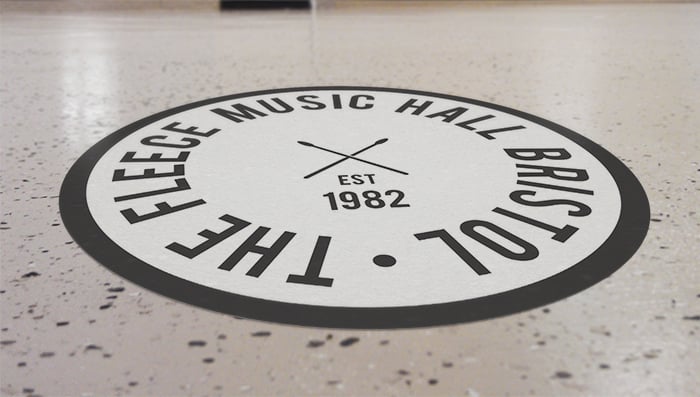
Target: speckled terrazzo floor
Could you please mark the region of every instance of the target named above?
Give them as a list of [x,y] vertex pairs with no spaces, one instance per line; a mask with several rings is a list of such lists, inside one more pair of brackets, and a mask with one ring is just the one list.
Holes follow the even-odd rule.
[[[0,394],[44,396],[366,395],[569,396],[693,396],[700,391],[700,234],[698,182],[700,166],[700,4],[529,5],[456,3],[398,7],[330,7],[315,12],[218,13],[214,10],[41,11],[41,4],[1,3],[0,35],[1,273]],[[501,318],[462,325],[394,331],[355,331],[287,326],[236,318],[192,307],[152,293],[114,275],[85,254],[63,228],[58,210],[59,185],[71,164],[95,142],[124,125],[167,108],[205,98],[260,89],[313,85],[353,85],[398,87],[446,93],[485,100],[539,115],[584,134],[622,159],[637,175],[650,198],[652,221],[648,236],[637,254],[613,276],[587,290],[543,308]]]

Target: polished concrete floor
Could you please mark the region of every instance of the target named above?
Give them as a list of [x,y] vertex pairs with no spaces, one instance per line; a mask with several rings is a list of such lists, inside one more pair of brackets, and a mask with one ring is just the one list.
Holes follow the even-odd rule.
[[[698,182],[700,167],[700,4],[632,4],[484,3],[338,4],[312,11],[220,13],[212,6],[185,11],[156,6],[134,11],[129,6],[84,10],[39,2],[0,2],[0,166],[1,315],[0,378],[2,395],[81,396],[329,395],[506,396],[694,396],[700,391],[700,232]],[[95,262],[76,245],[62,225],[57,199],[63,177],[76,159],[101,138],[131,122],[168,108],[210,97],[262,89],[314,85],[352,85],[408,88],[476,98],[529,112],[571,128],[607,148],[633,170],[649,196],[652,221],[647,239],[633,258],[609,278],[580,293],[542,308],[504,317],[460,325],[392,331],[358,331],[290,326],[242,319],[200,309],[157,295],[117,276]],[[357,343],[340,343],[354,337]]]

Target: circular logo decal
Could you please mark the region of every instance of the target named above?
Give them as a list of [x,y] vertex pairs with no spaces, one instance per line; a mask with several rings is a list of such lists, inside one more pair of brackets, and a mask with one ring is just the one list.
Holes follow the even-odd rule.
[[396,328],[448,324],[484,319],[529,309],[569,296],[605,278],[622,265],[639,248],[649,226],[649,206],[644,191],[632,173],[617,158],[584,137],[551,122],[501,106],[455,96],[398,89],[351,87],[314,87],[260,91],[206,100],[155,114],[111,134],[84,154],[71,169],[61,189],[60,208],[66,226],[77,242],[93,257],[120,275],[156,292],[202,307],[249,318],[303,325],[352,328]]

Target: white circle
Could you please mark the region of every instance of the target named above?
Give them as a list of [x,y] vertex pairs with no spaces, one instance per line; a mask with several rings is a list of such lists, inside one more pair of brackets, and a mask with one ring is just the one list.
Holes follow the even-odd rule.
[[[273,301],[333,307],[395,307],[448,303],[488,296],[524,287],[565,271],[593,253],[613,232],[620,216],[621,200],[615,180],[596,157],[570,139],[543,125],[492,107],[427,94],[361,89],[315,89],[244,96],[189,108],[141,126],[109,149],[96,163],[87,182],[86,195],[90,214],[106,236],[136,258],[166,273],[216,290]],[[463,221],[487,221],[537,247],[537,258],[522,260],[508,258],[459,229]],[[286,232],[295,234],[260,275],[248,275],[262,255],[251,251],[229,270],[219,268],[255,231],[270,228],[257,245],[269,247]],[[251,224],[190,259],[166,247],[173,243],[192,248],[207,241],[200,233],[206,229],[218,234],[233,225],[218,218],[227,214]],[[304,275],[320,235],[331,237],[319,277],[333,279],[332,286],[288,283],[289,274]],[[587,216],[572,216],[573,205],[530,206],[517,203],[509,196],[515,191],[534,191],[527,200],[573,200],[593,210]],[[164,202],[172,206],[201,200],[207,203],[132,224],[121,212],[128,210],[140,215],[157,211],[156,204]],[[480,275],[439,237],[420,239],[415,235],[442,230],[490,272]],[[513,158],[505,150],[550,149],[565,151],[571,158],[531,160]],[[494,211],[497,207],[556,228],[573,227],[577,230],[565,241],[553,240],[554,232]],[[567,168],[586,172],[586,181],[574,181],[545,176],[518,176],[545,171],[539,167]],[[114,181],[115,170],[123,170],[124,175],[142,175],[148,167],[156,173],[172,173],[177,165],[184,165],[184,175]],[[163,158],[174,158],[189,151],[185,162],[121,162],[128,151],[143,159],[159,152]],[[115,198],[172,187],[183,177],[191,189],[119,201]],[[167,137],[150,141],[183,144],[182,138],[198,139],[199,145],[186,149],[143,145],[142,140],[155,136]],[[237,122],[213,111],[217,108],[240,113],[233,105],[244,105],[257,111]],[[522,249],[477,226],[475,230],[517,253]],[[207,137],[163,129],[177,122],[176,129],[195,127],[198,133],[220,130]],[[294,108],[288,113],[275,113],[260,105],[260,100],[279,108],[278,100]],[[397,262],[392,266],[377,266],[374,257],[389,254]],[[309,178],[304,177],[338,160],[344,161]],[[379,192],[383,205],[365,200]],[[354,207],[353,194],[359,198],[359,209],[346,209],[343,204]],[[353,153],[386,139],[360,154],[347,158]],[[483,118],[465,127],[458,123]],[[561,171],[557,175],[571,176],[577,173]],[[349,106],[355,96],[357,108]]]

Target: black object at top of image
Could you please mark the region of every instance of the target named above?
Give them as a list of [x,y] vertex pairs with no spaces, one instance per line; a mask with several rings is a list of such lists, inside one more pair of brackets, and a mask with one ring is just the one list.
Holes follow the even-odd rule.
[[220,10],[224,11],[231,10],[244,10],[287,9],[310,9],[311,7],[310,0],[220,0]]

